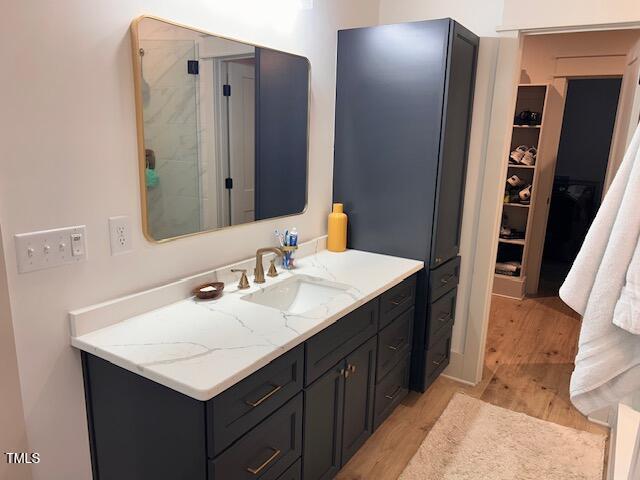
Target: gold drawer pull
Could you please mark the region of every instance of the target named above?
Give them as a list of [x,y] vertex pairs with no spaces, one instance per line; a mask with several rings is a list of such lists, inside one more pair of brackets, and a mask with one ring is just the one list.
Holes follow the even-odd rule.
[[279,385],[272,385],[273,389],[259,399],[255,401],[246,401],[247,404],[252,407],[256,407],[268,399],[283,388]]
[[405,339],[404,338],[400,338],[398,343],[394,346],[395,345],[387,345],[387,348],[393,351],[397,351],[398,350],[404,345],[405,341]]
[[446,284],[456,276],[452,274],[451,274],[445,277],[441,278],[441,280],[440,280],[442,284]]
[[282,450],[271,448],[272,451],[273,449],[273,454],[263,463],[258,467],[254,469],[255,468],[247,467],[246,469],[248,472],[254,475],[258,475],[263,470],[280,455],[281,451]]
[[390,395],[385,395],[385,398],[392,400],[394,399],[402,388],[402,386],[398,386],[396,390]]
[[393,305],[397,306],[401,304],[405,301],[411,297],[410,293],[409,295],[405,295],[399,296],[389,302],[393,304]]
[[356,370],[356,366],[351,364],[348,365],[348,369],[351,373],[355,374]]
[[432,363],[436,366],[440,366],[447,358],[447,355],[445,354],[437,361],[434,360]]
[[447,314],[442,315],[438,318],[440,322],[445,323],[449,321],[452,317],[451,318],[451,313],[447,313]]

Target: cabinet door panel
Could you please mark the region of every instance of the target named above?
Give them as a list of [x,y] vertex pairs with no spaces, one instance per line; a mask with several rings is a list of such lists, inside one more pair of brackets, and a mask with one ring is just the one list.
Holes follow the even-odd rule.
[[305,390],[304,438],[303,459],[303,476],[305,480],[326,480],[334,478],[341,466],[344,385],[345,379],[343,375],[344,369],[344,361],[332,368],[318,379]]
[[433,268],[456,256],[459,251],[462,214],[472,108],[478,43],[477,37],[455,22],[452,22],[448,68],[446,99],[444,114],[443,134],[438,172],[436,203],[430,264]]
[[377,340],[375,336],[351,354],[346,359],[346,373],[345,388],[342,451],[342,464],[344,465],[362,445],[373,432],[374,387],[375,379]]

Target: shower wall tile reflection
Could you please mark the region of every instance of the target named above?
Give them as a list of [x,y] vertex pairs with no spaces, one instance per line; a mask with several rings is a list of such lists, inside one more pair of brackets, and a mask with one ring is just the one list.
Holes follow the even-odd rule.
[[201,230],[200,193],[197,123],[197,77],[186,72],[187,61],[197,58],[195,42],[191,40],[147,40],[140,43],[144,51],[142,59],[143,72],[144,132],[145,148],[153,151],[156,159],[155,169],[159,180],[157,186],[148,189],[147,204],[149,215],[149,232],[153,238],[168,238],[195,232]]

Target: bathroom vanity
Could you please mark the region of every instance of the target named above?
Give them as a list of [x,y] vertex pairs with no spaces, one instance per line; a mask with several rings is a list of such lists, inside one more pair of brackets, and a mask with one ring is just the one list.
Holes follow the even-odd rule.
[[[236,276],[227,267],[153,290],[71,313],[72,345],[81,348],[94,476],[99,480],[155,479],[302,479],[311,480],[332,478],[407,394],[417,274],[423,267],[423,262],[351,250],[340,254],[323,250],[324,238],[301,246],[297,269],[242,291],[235,287]],[[129,313],[167,298],[206,278],[224,279],[227,286],[221,299],[202,302],[191,297],[130,317]]]

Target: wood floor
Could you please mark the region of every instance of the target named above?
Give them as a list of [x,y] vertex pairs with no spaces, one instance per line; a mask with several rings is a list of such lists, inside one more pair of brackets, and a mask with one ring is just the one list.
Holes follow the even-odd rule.
[[576,351],[580,324],[580,318],[556,297],[536,298],[519,301],[493,296],[483,379],[476,387],[466,386],[441,376],[423,395],[411,392],[405,400],[340,472],[337,478],[341,480],[396,480],[456,392],[462,392],[490,403],[569,427],[596,433],[608,433],[607,429],[590,422],[572,407],[569,399],[568,388]]

